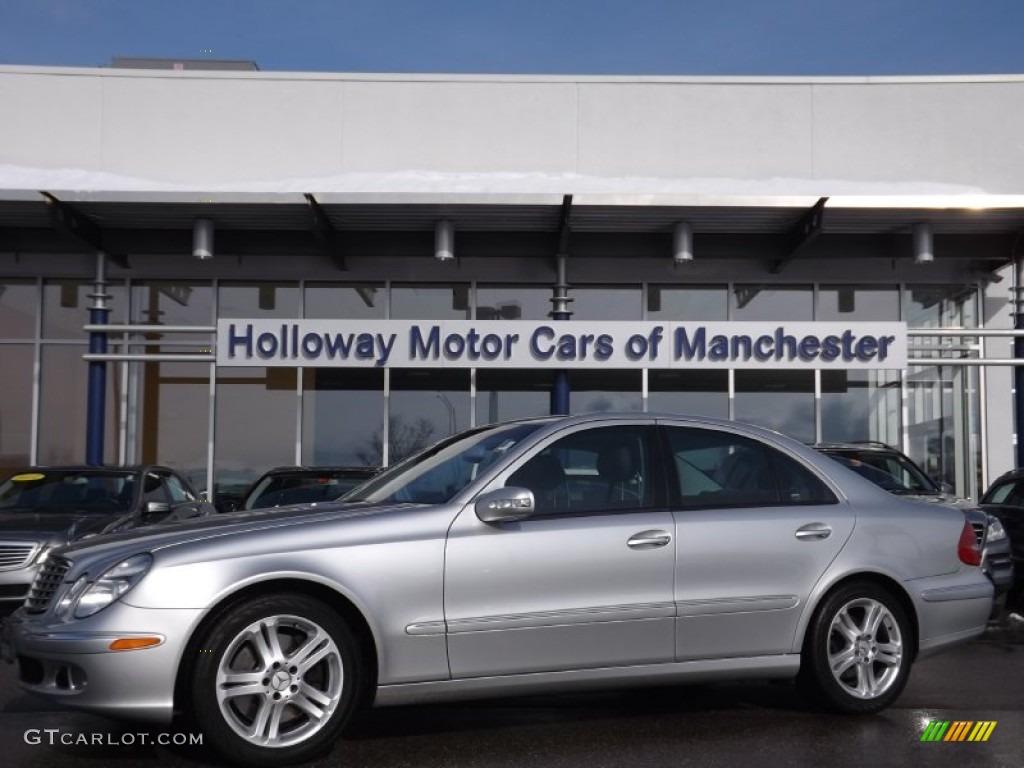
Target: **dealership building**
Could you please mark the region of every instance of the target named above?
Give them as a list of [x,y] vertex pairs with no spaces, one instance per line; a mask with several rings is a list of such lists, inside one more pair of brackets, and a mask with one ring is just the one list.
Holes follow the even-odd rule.
[[975,499],[998,474],[1017,465],[1012,332],[1024,227],[1024,76],[831,78],[471,76],[263,72],[243,66],[135,61],[100,69],[0,66],[0,465],[154,462],[185,469],[200,488],[232,489],[277,465],[387,464],[432,441],[474,425],[553,412],[668,411],[753,422],[808,442],[879,441],[900,447],[938,480]]

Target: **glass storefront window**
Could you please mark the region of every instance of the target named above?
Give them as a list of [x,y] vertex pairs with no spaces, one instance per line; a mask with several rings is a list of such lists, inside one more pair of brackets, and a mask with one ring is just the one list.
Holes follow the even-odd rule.
[[[81,357],[88,351],[85,345],[63,345],[49,344],[42,347],[38,463],[43,464],[58,464],[81,463],[85,458],[86,435],[87,381],[88,364]],[[104,439],[104,462],[118,463],[118,422],[121,379],[118,366],[108,365]]]
[[735,420],[771,428],[803,442],[812,443],[815,438],[814,391],[814,371],[791,370],[736,370],[735,375]]
[[926,285],[908,286],[905,292],[906,310],[906,320],[910,328],[955,327],[977,327],[977,286],[972,283],[953,285]]
[[811,286],[787,285],[740,284],[735,286],[732,298],[733,302],[733,320],[763,321],[808,321],[813,319],[813,290]]
[[36,334],[35,321],[38,303],[38,289],[35,281],[27,280],[3,279],[0,283],[0,339],[19,339],[34,338]]
[[391,374],[388,431],[389,437],[388,464],[393,464],[443,438],[468,428],[470,411],[469,369],[446,370],[392,369]]
[[896,287],[845,285],[822,285],[819,290],[818,311],[817,319],[825,321],[898,321],[900,317],[900,300],[899,291]]
[[500,369],[496,370],[477,369],[476,424],[480,425],[513,419],[547,415],[550,413],[550,394],[554,378],[554,372],[541,370]]
[[[183,281],[149,281],[132,285],[131,321],[136,324],[179,326],[211,326],[215,324],[213,305],[214,291],[211,283]],[[197,342],[194,346],[160,349],[155,346],[147,351],[182,352],[196,352],[201,348],[210,348],[213,336],[209,333],[176,333],[172,334],[152,334],[145,337],[154,341],[192,341]]]
[[142,463],[157,463],[184,471],[197,490],[205,490],[207,482],[207,457],[209,414],[209,365],[198,363],[146,362],[133,364],[138,372],[136,404],[136,440],[137,460]]
[[728,418],[728,372],[713,370],[650,370],[648,376],[648,409],[652,411],[711,417],[724,419]]
[[901,399],[899,371],[827,370],[822,372],[822,438],[824,442],[846,442],[879,441],[895,447],[901,446]]
[[638,370],[581,370],[570,373],[571,394],[570,399],[570,413],[575,414],[598,412],[626,412],[642,410],[642,372]]
[[642,320],[642,295],[640,285],[634,286],[572,286],[568,295],[575,300],[569,305],[572,312],[571,320]]
[[215,437],[215,493],[218,498],[238,495],[261,474],[273,467],[296,464],[296,409],[297,369],[280,367],[254,368],[222,368],[217,371]]
[[477,285],[476,298],[476,319],[485,320],[548,320],[551,307],[552,288],[546,286],[484,285]]
[[[70,280],[48,280],[44,283],[43,294],[43,337],[53,339],[81,339],[87,337],[82,327],[89,322],[89,308],[93,301],[88,295],[94,292],[94,284],[86,280],[74,279]],[[111,311],[108,315],[108,320],[111,324],[124,322],[127,311],[127,305],[124,285],[120,283],[110,283],[105,290],[112,297],[107,301]]]
[[728,306],[728,291],[726,286],[699,286],[649,285],[647,295],[647,315],[649,319],[669,321],[686,320],[710,322],[727,320]]
[[466,282],[446,285],[424,285],[392,284],[391,289],[391,318],[398,319],[429,320],[460,319],[471,319],[470,285]]
[[3,395],[0,399],[0,468],[30,464],[31,434],[32,393],[34,349],[31,345],[6,345],[0,345],[0,370],[3,376]]
[[287,282],[235,282],[223,281],[218,286],[218,317],[223,318],[295,318],[299,316],[299,283]]
[[382,369],[307,368],[303,370],[302,458],[305,465],[316,466],[381,466],[380,436],[382,432],[384,409],[384,373]]
[[385,317],[385,298],[384,285],[380,283],[353,283],[335,282],[333,283],[309,283],[305,285],[304,317],[312,319],[381,319]]

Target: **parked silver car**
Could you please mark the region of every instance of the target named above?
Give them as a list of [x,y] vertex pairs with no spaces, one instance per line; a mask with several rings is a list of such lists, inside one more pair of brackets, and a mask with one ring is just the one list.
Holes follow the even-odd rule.
[[648,414],[598,415],[491,424],[450,438],[382,473],[344,498],[343,503],[256,511],[78,544],[52,555],[8,631],[22,686],[71,706],[111,715],[167,721],[175,711],[189,715],[223,756],[246,765],[281,765],[301,761],[329,748],[356,707],[609,686],[730,679],[796,677],[825,707],[844,712],[875,712],[891,704],[905,685],[913,659],[982,634],[994,591],[980,569],[980,542],[960,511],[897,498],[819,453],[774,432],[734,423]]

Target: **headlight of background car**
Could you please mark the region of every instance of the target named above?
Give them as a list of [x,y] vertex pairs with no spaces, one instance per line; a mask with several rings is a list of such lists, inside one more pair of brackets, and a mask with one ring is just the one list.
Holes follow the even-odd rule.
[[990,543],[1006,539],[1007,535],[1001,521],[994,517],[990,519],[986,536],[986,543]]
[[150,554],[139,554],[122,561],[104,571],[100,576],[90,583],[86,574],[79,578],[62,599],[56,611],[57,615],[63,618],[73,611],[74,618],[85,618],[94,614],[119,599],[143,578],[151,566],[153,558]]

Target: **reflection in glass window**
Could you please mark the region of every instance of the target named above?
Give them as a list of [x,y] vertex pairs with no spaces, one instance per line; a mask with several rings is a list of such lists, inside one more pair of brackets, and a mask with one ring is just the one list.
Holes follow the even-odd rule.
[[384,285],[380,283],[351,283],[335,282],[333,283],[306,283],[305,291],[304,317],[314,319],[381,319],[385,317],[385,298]]
[[597,412],[625,412],[642,410],[642,372],[638,370],[579,370],[570,373],[570,412],[574,414]]
[[728,371],[689,369],[691,370],[649,370],[648,389],[648,410],[653,411],[728,419]]
[[32,390],[34,351],[32,345],[0,345],[0,371],[3,377],[3,394],[0,398],[0,467],[22,466],[30,464],[31,434]]
[[649,285],[648,289],[647,302],[647,318],[668,321],[686,320],[701,321],[723,321],[727,319],[728,305],[728,292],[726,286],[712,286],[690,285],[683,286],[667,285]]
[[960,284],[958,285],[927,285],[909,286],[906,291],[906,319],[909,327],[914,328],[949,327],[977,327],[977,286],[973,284]]
[[825,442],[839,442],[878,441],[898,447],[901,441],[901,403],[899,371],[857,370],[824,370],[822,374],[822,437]]
[[[131,316],[132,323],[189,326],[210,326],[215,324],[213,305],[214,293],[212,285],[208,282],[182,281],[148,281],[143,284],[133,284]],[[208,333],[153,334],[145,337],[157,341],[162,339],[184,341],[197,341],[196,348],[182,347],[151,348],[147,351],[181,352],[195,352],[211,346],[212,335]]]
[[[89,321],[89,308],[93,300],[87,295],[94,292],[94,284],[85,280],[72,279],[68,280],[48,280],[44,283],[43,296],[43,337],[55,339],[82,339],[88,337],[83,328]],[[107,301],[111,311],[108,318],[110,323],[119,323],[125,319],[127,308],[124,284],[119,283],[110,283],[105,290],[112,297]]]
[[541,286],[490,285],[482,284],[477,286],[476,297],[477,306],[476,318],[482,320],[544,320],[549,318],[552,292],[550,287]]
[[502,421],[550,414],[550,394],[554,379],[554,372],[545,370],[491,369],[477,369],[476,423],[480,425]]
[[198,489],[205,489],[207,481],[206,475],[209,415],[209,366],[201,363],[146,362],[131,364],[139,369],[139,382],[137,393],[138,434],[136,440],[139,462],[165,465],[180,469]]
[[735,375],[735,420],[771,428],[803,442],[812,443],[815,437],[814,406],[814,371],[766,370],[736,370]]
[[225,282],[220,283],[218,287],[218,316],[224,318],[295,318],[299,316],[299,292],[298,283],[286,282]]
[[388,463],[393,464],[444,438],[468,428],[470,410],[469,373],[467,369],[444,370],[396,369],[391,371],[390,411],[388,427],[389,439]]
[[[88,348],[83,345],[43,345],[41,361],[41,394],[39,448],[39,464],[59,464],[80,463],[85,459],[86,428],[87,380],[88,364],[81,358]],[[107,376],[107,383],[104,439],[104,460],[116,464],[118,435],[118,404],[120,395],[120,377],[111,368]]]
[[754,284],[742,284],[734,286],[733,301],[733,320],[766,321],[808,321],[813,319],[813,290],[811,286],[789,286]]
[[35,322],[38,300],[38,290],[35,281],[27,280],[3,279],[0,283],[0,339],[13,339],[34,338],[36,333]]
[[640,286],[575,286],[569,291],[573,301],[570,305],[573,320],[642,320],[642,295]]
[[278,466],[295,464],[296,428],[295,404],[296,400],[297,370],[292,368],[220,368],[217,373],[216,406],[215,493],[218,500],[228,496],[239,498],[252,482],[269,469]]
[[384,375],[382,369],[308,368],[303,370],[302,459],[306,466],[380,466],[382,457],[381,440],[384,410]]
[[451,285],[423,285],[391,284],[391,318],[399,319],[439,320],[448,319],[471,319],[470,286],[467,282]]
[[822,285],[819,290],[818,315],[816,319],[826,321],[896,321],[900,320],[899,291],[896,287],[845,285]]

